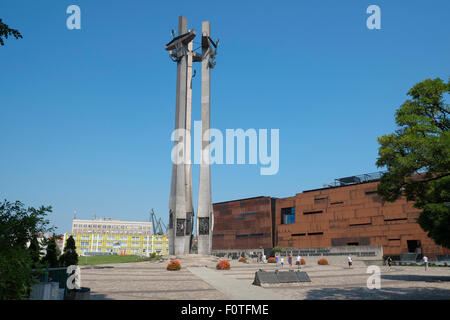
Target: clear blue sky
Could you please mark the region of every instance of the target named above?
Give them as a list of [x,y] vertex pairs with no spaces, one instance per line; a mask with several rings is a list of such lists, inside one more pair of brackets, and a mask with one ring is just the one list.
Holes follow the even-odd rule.
[[[174,126],[176,65],[169,58],[163,46],[171,40],[170,29],[177,29],[177,17],[182,14],[188,18],[190,27],[199,31],[203,20],[210,20],[213,38],[221,38],[216,67],[212,72],[211,126],[223,130],[227,128],[278,128],[280,132],[280,169],[277,175],[261,176],[256,165],[217,165],[212,167],[213,202],[263,195],[286,197],[307,189],[316,188],[339,177],[376,171],[377,137],[395,130],[394,112],[406,98],[406,93],[416,82],[437,77],[447,80],[450,72],[450,1],[128,1],[73,0],[37,1],[0,1],[0,18],[11,27],[19,29],[24,38],[20,40],[8,39],[0,51],[0,198],[21,201],[30,206],[52,205],[54,210],[50,217],[61,233],[69,231],[75,209],[79,218],[108,217],[126,220],[146,220],[151,207],[167,222],[171,172],[170,155],[172,144],[169,138]],[[67,30],[66,25],[66,7],[75,3],[81,7],[81,30]],[[381,7],[381,30],[368,30],[366,9],[371,3]],[[194,82],[193,119],[200,120],[200,65]],[[197,199],[199,170],[193,167],[194,203]]]

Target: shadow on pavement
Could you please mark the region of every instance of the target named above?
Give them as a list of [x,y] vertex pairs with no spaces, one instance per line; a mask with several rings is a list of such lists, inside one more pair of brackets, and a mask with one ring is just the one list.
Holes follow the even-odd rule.
[[450,300],[450,289],[430,288],[420,288],[416,287],[412,288],[381,288],[381,289],[355,288],[326,288],[314,290],[310,290],[307,294],[306,299],[319,300],[325,299],[338,300],[387,300],[385,299],[394,300]]
[[442,276],[422,275],[381,275],[381,279],[391,280],[408,281],[412,281],[431,282],[450,282],[450,276]]
[[90,300],[115,300],[111,298],[109,298],[104,294],[96,294],[91,293],[90,298]]

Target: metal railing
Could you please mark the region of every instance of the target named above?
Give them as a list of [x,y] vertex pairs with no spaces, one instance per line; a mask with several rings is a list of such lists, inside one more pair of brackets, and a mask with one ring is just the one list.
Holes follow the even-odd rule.
[[33,274],[39,281],[40,282],[46,282],[44,283],[53,282],[58,282],[59,284],[59,288],[63,288],[64,290],[64,298],[66,297],[67,293],[67,280],[69,275],[67,273],[67,267],[61,267],[57,268],[34,269],[33,270]]

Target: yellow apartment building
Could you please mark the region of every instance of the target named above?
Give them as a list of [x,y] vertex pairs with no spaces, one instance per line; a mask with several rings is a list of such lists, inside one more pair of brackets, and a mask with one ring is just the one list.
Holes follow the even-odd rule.
[[140,234],[106,233],[65,233],[63,245],[64,247],[67,239],[71,236],[74,238],[76,246],[76,250],[79,255],[84,255],[88,253],[111,253],[131,255],[143,255],[148,256],[155,252],[158,255],[164,255],[168,254],[168,235],[162,235]]

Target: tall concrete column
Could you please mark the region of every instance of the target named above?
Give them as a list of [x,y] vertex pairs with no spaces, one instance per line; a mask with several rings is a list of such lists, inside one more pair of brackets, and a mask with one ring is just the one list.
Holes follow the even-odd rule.
[[192,116],[192,87],[193,65],[193,41],[188,43],[187,62],[187,90],[186,113],[186,129],[185,150],[185,162],[186,170],[185,168],[186,176],[185,182],[186,190],[186,235],[185,252],[189,253],[191,249],[191,236],[193,231],[194,215],[192,189],[192,176],[191,153],[191,138]]
[[210,126],[210,75],[211,59],[212,50],[210,44],[210,24],[208,20],[202,23],[202,55],[201,78],[201,109],[202,131],[202,148],[200,170],[199,192],[197,216],[198,254],[211,255],[212,244],[213,216],[211,189],[210,160],[210,136],[209,132]]
[[[169,204],[169,254],[182,254],[186,253],[186,218],[187,214],[186,207],[186,177],[185,152],[176,153],[175,159],[176,163],[173,163],[171,189]],[[183,37],[187,32],[187,19],[180,15],[178,25],[178,37],[166,45],[166,50],[171,50],[171,57],[175,58],[177,62],[176,108],[175,123],[175,130],[179,129],[186,130],[186,124],[187,81],[187,45],[192,39],[188,41],[189,38]],[[178,131],[175,135],[174,150],[184,150],[186,142],[183,132]],[[180,145],[183,144],[182,149]]]

